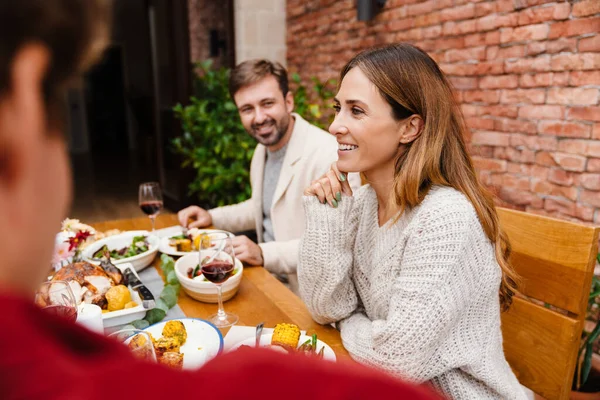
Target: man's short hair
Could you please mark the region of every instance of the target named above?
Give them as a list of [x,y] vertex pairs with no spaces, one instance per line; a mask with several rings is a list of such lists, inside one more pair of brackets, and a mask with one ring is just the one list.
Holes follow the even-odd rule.
[[109,0],[1,0],[0,5],[0,99],[10,91],[11,71],[12,62],[18,51],[25,45],[38,43],[46,47],[50,54],[49,66],[43,81],[43,97],[51,123],[59,123],[57,114],[62,114],[66,87],[69,81],[77,77],[97,59],[109,38],[109,24],[111,8]]
[[280,63],[271,61],[264,59],[257,59],[245,61],[237,65],[231,72],[229,83],[229,90],[232,98],[242,88],[257,82],[265,77],[272,76],[276,79],[278,83],[283,96],[286,96],[289,90],[287,71]]

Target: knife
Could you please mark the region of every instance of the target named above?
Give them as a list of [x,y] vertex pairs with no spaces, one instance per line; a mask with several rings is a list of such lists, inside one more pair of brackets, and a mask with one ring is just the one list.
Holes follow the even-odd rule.
[[127,267],[123,269],[123,274],[127,283],[133,290],[137,291],[142,301],[142,304],[145,309],[151,309],[155,307],[155,300],[153,295],[147,287],[141,282],[137,276],[133,271],[131,267]]

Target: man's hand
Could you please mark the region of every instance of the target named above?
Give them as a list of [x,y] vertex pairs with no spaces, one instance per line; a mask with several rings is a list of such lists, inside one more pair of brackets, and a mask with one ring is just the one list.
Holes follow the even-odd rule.
[[[178,216],[179,223],[183,226],[189,228],[199,228],[206,227],[212,225],[212,218],[210,214],[205,210],[197,206],[191,206],[186,208],[179,211]],[[188,220],[193,219],[188,226]]]
[[237,236],[233,238],[233,245],[235,254],[238,259],[243,262],[250,265],[263,265],[264,263],[262,252],[261,248],[255,243],[246,236]]

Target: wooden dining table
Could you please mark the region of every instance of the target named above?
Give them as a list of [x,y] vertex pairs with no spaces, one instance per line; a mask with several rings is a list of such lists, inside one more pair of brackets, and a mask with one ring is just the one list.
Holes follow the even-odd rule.
[[[297,325],[309,335],[316,333],[318,338],[329,345],[335,353],[337,358],[345,359],[350,358],[347,350],[343,347],[339,331],[329,325],[320,325],[314,321],[302,300],[282,283],[261,266],[245,266],[238,293],[231,299],[224,303],[225,310],[237,314],[239,318],[238,325],[247,326],[254,326],[264,321],[265,327],[274,327],[278,323],[292,323]],[[217,304],[205,303],[195,300],[188,296],[183,289],[179,293],[178,304],[187,317],[204,319],[217,311]],[[135,230],[149,230],[151,225],[148,218],[140,218],[109,221],[92,224],[96,230],[102,232],[113,229],[118,229],[122,231]],[[157,217],[156,222],[156,229],[179,225],[176,214],[165,214]],[[158,256],[153,262],[153,266],[161,275],[160,260]],[[230,328],[220,329],[224,337]]]

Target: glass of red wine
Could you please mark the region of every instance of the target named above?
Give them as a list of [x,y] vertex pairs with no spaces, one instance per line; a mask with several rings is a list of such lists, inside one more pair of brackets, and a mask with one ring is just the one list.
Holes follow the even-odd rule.
[[77,302],[69,283],[65,281],[49,281],[41,284],[35,295],[35,303],[46,312],[53,314],[59,317],[64,318],[72,322],[75,322],[77,318]]
[[152,233],[155,229],[155,220],[157,215],[159,214],[163,207],[163,200],[160,186],[158,182],[148,182],[140,184],[139,189],[139,204],[142,211],[150,218],[152,225]]
[[218,297],[218,312],[207,319],[218,328],[224,328],[235,324],[239,319],[237,315],[225,312],[223,307],[222,296],[222,285],[233,273],[236,259],[230,234],[224,233],[215,233],[210,235],[210,241],[201,241],[199,253],[201,270],[204,277],[211,282],[216,285]]

